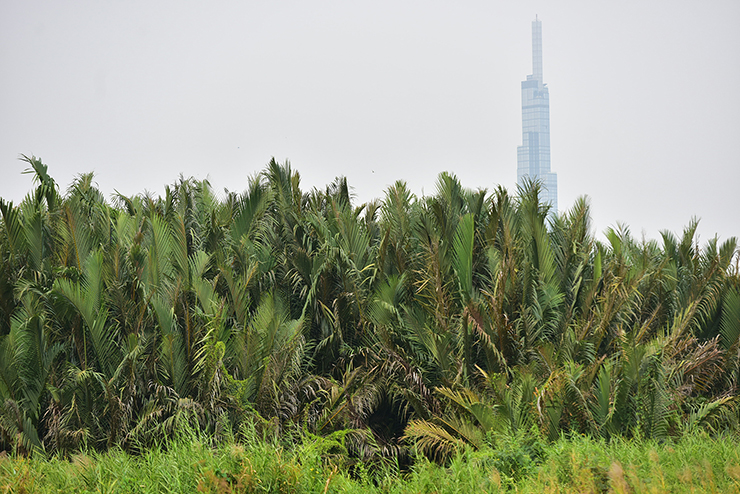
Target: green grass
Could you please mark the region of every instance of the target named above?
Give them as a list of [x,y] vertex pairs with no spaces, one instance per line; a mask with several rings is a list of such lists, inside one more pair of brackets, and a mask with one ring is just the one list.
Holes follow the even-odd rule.
[[332,455],[324,439],[308,440],[295,447],[286,448],[260,440],[232,441],[214,449],[204,439],[195,437],[177,442],[167,450],[156,448],[140,456],[133,456],[116,449],[103,454],[79,454],[66,459],[36,457],[28,458],[0,456],[0,493],[50,493],[54,492],[93,493],[261,493],[404,493],[530,492],[535,493],[574,492],[697,492],[740,492],[740,446],[734,437],[711,438],[704,435],[693,435],[674,442],[665,442],[616,440],[609,443],[584,437],[565,438],[548,445],[533,445],[530,439],[499,440],[495,449],[462,452],[443,467],[419,458],[410,471],[400,474],[389,468],[375,470],[346,463],[342,455]]

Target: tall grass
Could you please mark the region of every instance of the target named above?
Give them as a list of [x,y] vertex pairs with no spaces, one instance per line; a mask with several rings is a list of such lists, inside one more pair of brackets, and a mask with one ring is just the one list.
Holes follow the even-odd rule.
[[215,448],[206,437],[180,438],[167,447],[157,447],[139,456],[133,456],[116,449],[103,453],[78,454],[66,459],[35,457],[29,458],[0,456],[0,493],[50,493],[55,492],[94,493],[362,493],[403,493],[530,492],[535,493],[580,492],[638,492],[667,493],[740,492],[740,446],[735,438],[690,435],[674,442],[615,440],[608,443],[586,437],[563,438],[539,449],[533,448],[530,440],[515,438],[507,443],[500,441],[496,448],[462,452],[443,467],[419,457],[407,473],[388,467],[369,468],[361,464],[348,464],[345,456],[331,453],[337,445],[322,439],[309,439],[289,448],[273,441],[242,434]]

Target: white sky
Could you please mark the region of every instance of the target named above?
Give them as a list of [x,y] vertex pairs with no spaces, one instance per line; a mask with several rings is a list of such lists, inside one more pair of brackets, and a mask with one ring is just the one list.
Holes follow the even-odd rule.
[[537,14],[543,23],[544,79],[550,89],[552,168],[558,175],[560,208],[568,208],[579,195],[590,196],[596,232],[623,221],[636,236],[656,237],[663,228],[679,233],[693,215],[701,218],[700,238],[740,236],[740,1],[594,1],[278,1],[0,1],[0,197],[17,202],[32,188],[19,154],[40,156],[64,191],[78,173],[94,171],[98,185],[109,198],[115,189],[128,196],[147,190],[159,194],[180,175],[209,178],[215,190],[243,191],[249,176],[264,169],[269,159],[288,160],[301,173],[303,190],[327,185],[337,176],[346,175],[360,202],[383,196],[386,186],[401,178],[417,193],[433,193],[438,172],[454,171],[466,187],[493,189],[497,183],[513,190],[516,179],[516,147],[521,144],[520,82],[531,72],[531,22]]

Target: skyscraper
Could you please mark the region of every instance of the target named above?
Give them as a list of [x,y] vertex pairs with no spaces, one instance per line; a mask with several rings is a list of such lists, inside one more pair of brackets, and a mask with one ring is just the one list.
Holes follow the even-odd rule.
[[543,187],[541,197],[542,202],[552,205],[551,213],[557,212],[557,174],[552,172],[550,166],[549,94],[547,86],[543,83],[542,46],[542,31],[541,22],[537,18],[532,23],[532,38],[533,74],[527,76],[527,80],[521,82],[522,94],[522,110],[523,144],[517,148],[518,161],[517,172],[517,183],[521,186],[524,182],[525,177],[540,181]]

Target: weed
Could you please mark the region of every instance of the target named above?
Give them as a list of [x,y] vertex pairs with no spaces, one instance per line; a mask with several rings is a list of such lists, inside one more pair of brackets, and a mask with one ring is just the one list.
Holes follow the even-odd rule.
[[498,436],[489,448],[462,450],[445,467],[419,457],[407,473],[389,468],[372,474],[361,464],[349,466],[332,462],[331,449],[327,456],[327,444],[301,444],[291,448],[259,440],[227,443],[214,448],[200,438],[170,444],[167,450],[153,449],[140,456],[134,456],[117,449],[103,453],[80,454],[67,459],[31,457],[0,456],[0,494],[35,492],[186,493],[238,493],[269,492],[289,494],[320,493],[398,494],[403,493],[501,492],[508,491],[545,493],[578,492],[627,494],[640,492],[667,493],[740,492],[740,445],[731,437],[711,438],[705,435],[688,436],[678,441],[662,444],[648,440],[615,440],[608,442],[575,435],[546,445],[534,436]]

